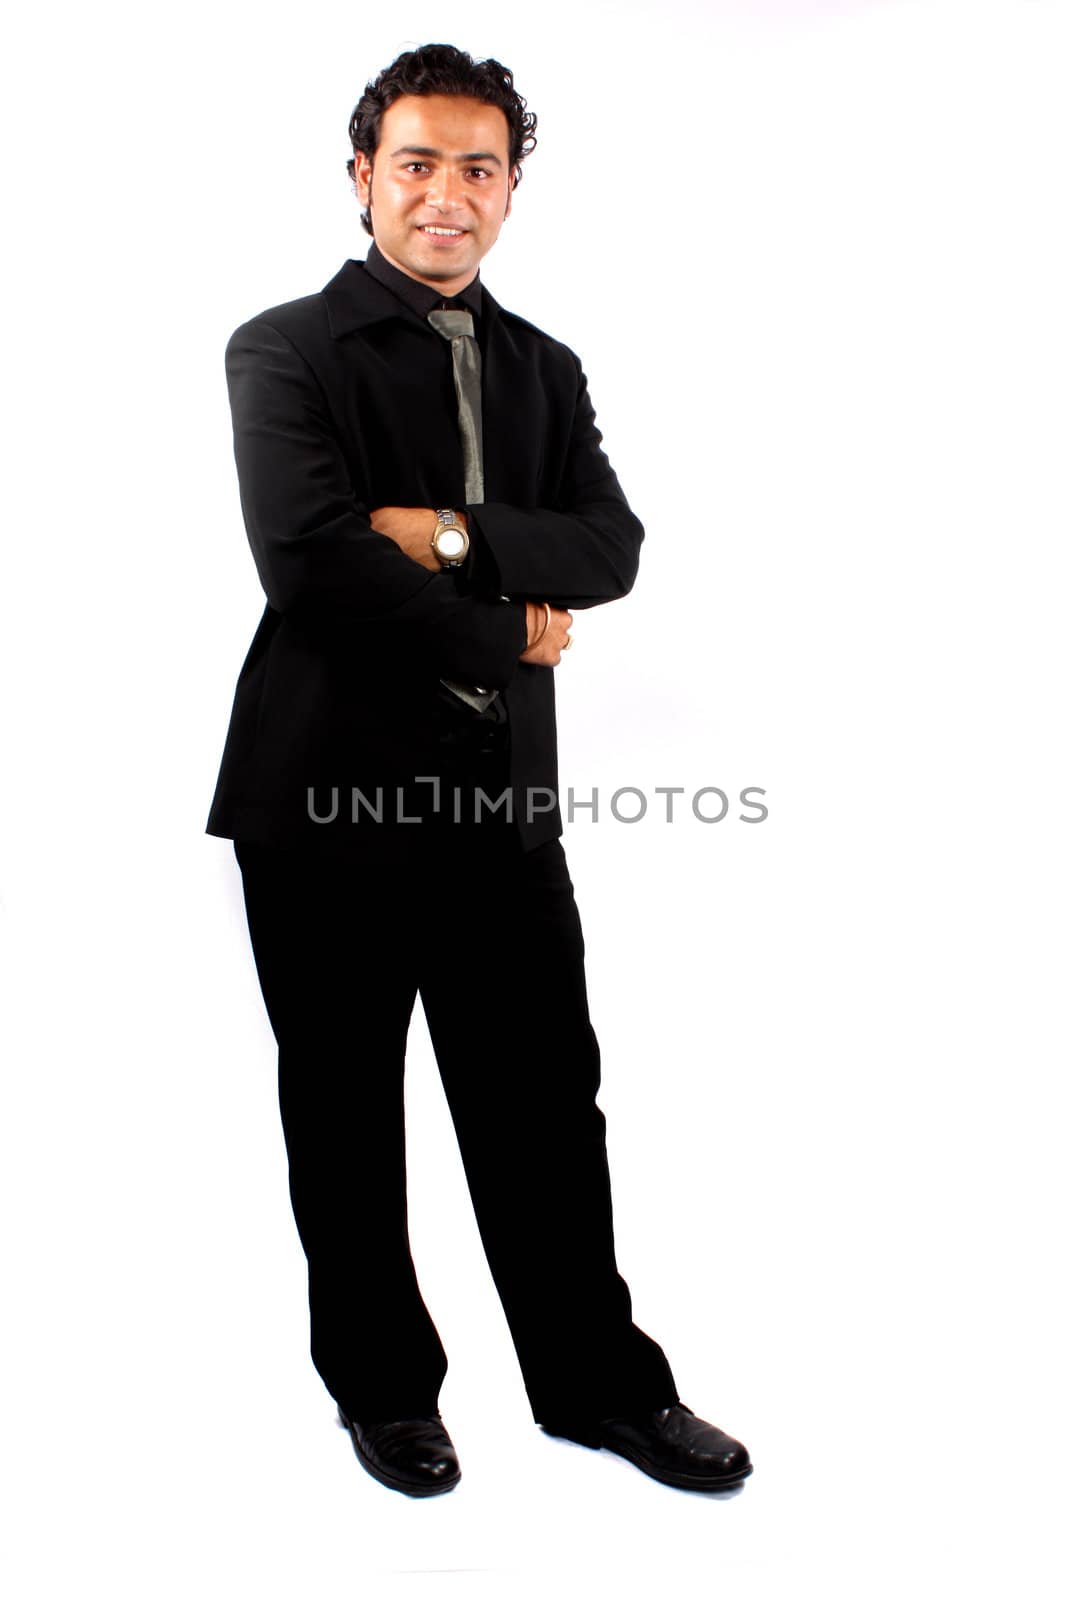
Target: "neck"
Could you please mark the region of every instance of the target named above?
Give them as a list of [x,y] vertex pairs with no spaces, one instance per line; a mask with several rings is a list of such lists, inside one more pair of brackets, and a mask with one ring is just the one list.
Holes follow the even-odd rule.
[[395,259],[375,240],[374,247],[382,257],[396,269],[412,280],[439,291],[443,296],[454,297],[475,280],[478,274],[478,265],[465,276],[446,277],[440,276],[431,277],[412,272]]

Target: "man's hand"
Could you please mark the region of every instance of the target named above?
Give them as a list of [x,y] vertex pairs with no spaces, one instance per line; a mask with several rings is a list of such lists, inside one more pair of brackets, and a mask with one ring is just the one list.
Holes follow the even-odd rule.
[[569,610],[551,607],[551,619],[547,630],[534,646],[529,641],[536,639],[545,625],[545,604],[526,601],[527,649],[520,655],[519,660],[531,664],[555,667],[559,663],[562,651],[566,646],[568,631],[573,619]]
[[[431,546],[431,540],[437,524],[436,510],[428,508],[387,507],[371,510],[370,521],[372,528],[392,539],[409,558],[431,571],[440,572],[444,570]],[[464,513],[456,512],[456,521],[467,531],[467,520]]]

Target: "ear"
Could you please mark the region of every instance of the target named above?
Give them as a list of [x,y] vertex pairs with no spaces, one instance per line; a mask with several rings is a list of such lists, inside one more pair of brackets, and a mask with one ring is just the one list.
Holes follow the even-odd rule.
[[354,156],[354,176],[356,184],[358,201],[365,207],[369,205],[369,189],[373,163],[371,159],[365,152],[357,151]]
[[512,207],[513,196],[518,177],[518,167],[513,167],[510,172],[508,181],[509,185],[509,191],[507,203],[504,215],[504,221],[510,216]]

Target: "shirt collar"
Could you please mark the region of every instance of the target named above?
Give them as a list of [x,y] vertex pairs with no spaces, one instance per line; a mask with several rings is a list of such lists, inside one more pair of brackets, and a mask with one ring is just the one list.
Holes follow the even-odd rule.
[[429,312],[444,303],[454,309],[466,308],[477,314],[482,312],[482,287],[479,274],[454,297],[443,296],[441,291],[420,282],[398,268],[386,259],[372,240],[364,265],[365,271],[395,295],[419,316],[425,318]]

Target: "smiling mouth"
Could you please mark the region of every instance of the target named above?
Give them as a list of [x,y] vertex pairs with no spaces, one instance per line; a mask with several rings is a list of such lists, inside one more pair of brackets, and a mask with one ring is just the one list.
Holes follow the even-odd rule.
[[455,238],[463,236],[467,230],[437,225],[419,225],[419,231],[432,237]]

